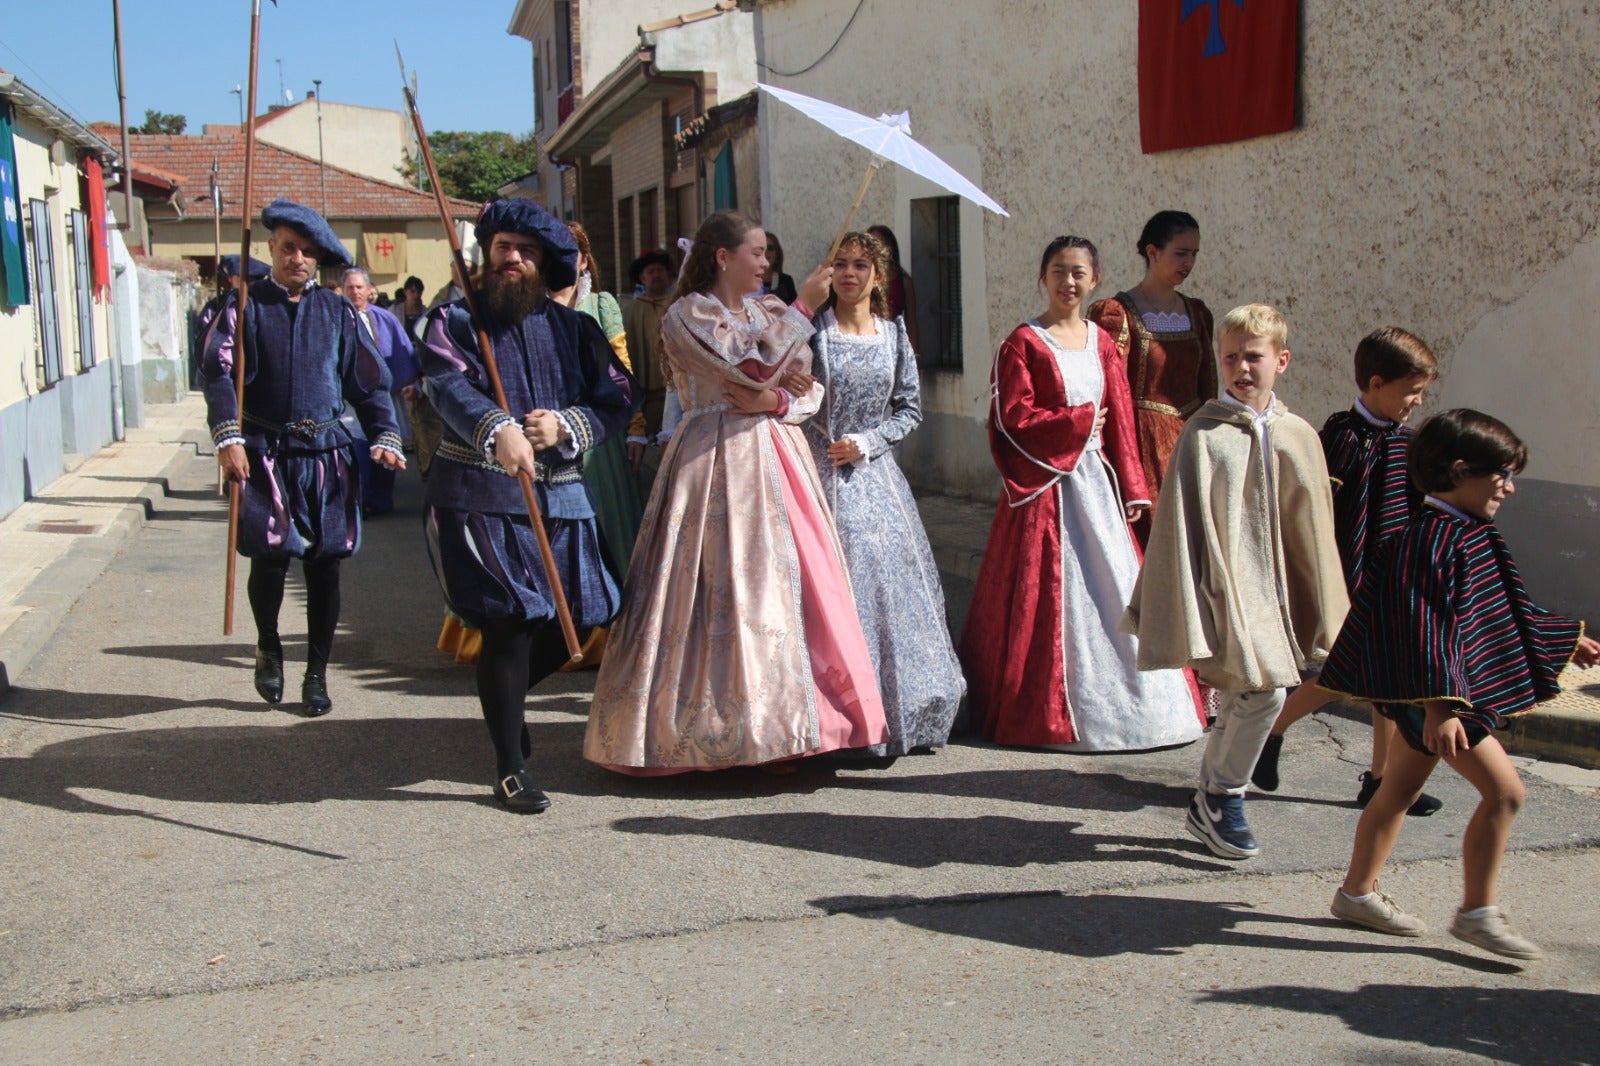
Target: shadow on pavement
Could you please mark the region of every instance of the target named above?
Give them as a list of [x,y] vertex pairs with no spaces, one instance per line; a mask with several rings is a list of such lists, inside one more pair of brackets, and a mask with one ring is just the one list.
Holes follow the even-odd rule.
[[1088,958],[1100,958],[1128,954],[1171,956],[1200,945],[1341,953],[1416,955],[1492,973],[1514,973],[1517,967],[1441,947],[1374,936],[1370,941],[1322,940],[1270,932],[1271,927],[1347,929],[1334,923],[1260,911],[1250,904],[1104,894],[1073,896],[1050,893],[1017,899],[967,895],[927,898],[900,896],[843,896],[810,900],[811,905],[832,913],[846,913],[869,919],[896,921],[929,931]]
[[101,693],[15,687],[0,702],[0,716],[29,721],[77,722],[124,718],[183,709],[218,708],[246,713],[280,711],[283,707],[274,707],[258,699],[250,701],[208,698],[187,699],[139,693]]
[[27,757],[0,759],[0,798],[77,813],[119,813],[120,809],[78,795],[82,789],[182,803],[263,804],[307,803],[328,800],[414,800],[440,797],[408,788],[422,781],[455,781],[483,785],[486,798],[493,765],[481,722],[475,719],[340,719],[336,716],[289,725],[134,729],[77,737],[47,745]]
[[702,818],[673,816],[618,819],[611,827],[622,832],[664,835],[694,835],[750,842],[916,868],[930,868],[948,863],[1002,867],[1104,861],[1123,863],[1145,861],[1182,869],[1210,872],[1231,868],[1220,861],[1202,859],[1171,848],[1178,840],[1079,832],[1083,824],[1069,821],[1046,822],[993,815],[966,818],[859,815],[806,812]]
[[1116,812],[1131,812],[1150,807],[1184,810],[1193,794],[1193,788],[1137,779],[1110,772],[1086,772],[1064,766],[1059,769],[1012,769],[904,776],[841,775],[835,782],[835,787],[880,792],[901,792],[965,798],[987,799]]
[[1272,986],[1202,993],[1202,1002],[1234,1004],[1311,1014],[1337,1016],[1353,1031],[1370,1037],[1415,1045],[1434,1054],[1450,1049],[1489,1061],[1537,1066],[1600,1063],[1600,1054],[1593,1037],[1593,1021],[1600,1016],[1600,995],[1556,989],[1478,988],[1390,985],[1366,985],[1352,992],[1312,987]]
[[[462,802],[460,793],[416,790],[418,782],[445,781],[483,787],[468,800],[488,803],[494,769],[491,745],[473,704],[473,713],[449,718],[367,718],[334,714],[320,719],[274,718],[272,724],[113,729],[47,744],[26,757],[0,758],[0,798],[76,813],[130,813],[105,801],[85,799],[82,790],[179,803],[266,805],[341,800]],[[556,794],[688,801],[802,793],[832,784],[828,776],[809,771],[777,779],[748,770],[647,779],[624,777],[582,759],[584,720],[535,720],[529,723],[533,749],[530,765],[538,785]],[[142,709],[123,713],[153,713],[190,706],[227,706],[214,700],[196,701],[114,694],[91,698]],[[20,718],[47,717],[34,699],[8,700],[2,706]],[[288,716],[293,713],[258,702],[245,705],[248,710]],[[84,694],[34,692],[26,696],[76,700]]]

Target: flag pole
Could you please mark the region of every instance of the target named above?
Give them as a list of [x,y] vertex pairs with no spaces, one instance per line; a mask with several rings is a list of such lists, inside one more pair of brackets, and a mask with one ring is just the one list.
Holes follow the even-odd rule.
[[[237,298],[233,349],[236,414],[242,427],[246,368],[250,336],[245,317],[249,282],[249,263],[252,241],[252,186],[260,28],[260,0],[253,0],[248,69],[248,107],[244,129],[245,151],[243,190],[241,201],[242,239],[240,266],[236,281]],[[238,536],[243,484],[233,480],[230,485],[223,634],[232,636],[234,615]]]
[[[221,221],[220,217],[221,201],[219,178],[219,160],[214,154],[210,177],[210,196],[213,212],[214,262],[214,277],[220,278],[221,241]],[[219,285],[219,297],[221,293]]]
[[[480,315],[462,250],[412,87],[407,82],[405,65],[396,41],[396,54],[400,63],[403,91],[418,143],[421,160],[436,200],[442,224],[449,243],[457,273],[461,280],[465,304],[474,326],[479,347],[495,400],[502,410],[510,412],[491,342]],[[530,476],[526,471],[519,471],[518,480],[550,588],[558,620],[571,661],[578,662],[583,658],[569,606]]]

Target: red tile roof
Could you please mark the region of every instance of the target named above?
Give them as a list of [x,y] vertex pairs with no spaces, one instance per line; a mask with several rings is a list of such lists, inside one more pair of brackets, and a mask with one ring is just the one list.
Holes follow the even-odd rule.
[[[243,133],[237,131],[191,135],[130,135],[129,153],[136,168],[157,169],[180,177],[187,202],[189,219],[208,220],[213,216],[209,192],[212,161],[216,160],[223,201],[222,219],[240,219],[245,148]],[[438,218],[435,196],[398,184],[385,182],[332,165],[326,165],[327,219],[338,220]],[[258,140],[255,145],[253,185],[254,218],[271,199],[282,196],[320,210],[322,189],[317,159]],[[475,219],[482,205],[465,200],[450,199],[452,217]]]

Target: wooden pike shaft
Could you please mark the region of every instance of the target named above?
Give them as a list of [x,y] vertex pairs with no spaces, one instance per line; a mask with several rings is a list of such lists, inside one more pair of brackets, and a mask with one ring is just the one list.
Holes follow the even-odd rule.
[[[233,354],[236,413],[242,424],[246,367],[249,355],[249,333],[245,326],[245,311],[248,298],[249,271],[248,267],[252,241],[252,185],[260,27],[260,0],[253,0],[249,57],[248,104],[245,128],[245,159],[241,205],[242,239],[240,266],[236,281],[238,298],[236,308]],[[233,480],[230,486],[223,632],[226,637],[233,634],[239,520],[242,502],[242,483]]]
[[853,220],[880,166],[876,160],[869,164],[866,174],[835,238],[823,263],[830,266],[836,256],[845,236],[849,231]]
[[[414,94],[406,81],[405,67],[396,43],[397,58],[400,62],[404,95],[417,139],[422,162],[437,203],[441,221],[448,239],[469,314],[472,320],[495,402],[510,415],[508,405],[491,342],[480,315],[459,239],[449,212],[448,199],[443,189]],[[572,617],[530,475],[523,470],[518,476],[523,498],[537,542],[564,640],[571,660],[576,663],[583,658]]]

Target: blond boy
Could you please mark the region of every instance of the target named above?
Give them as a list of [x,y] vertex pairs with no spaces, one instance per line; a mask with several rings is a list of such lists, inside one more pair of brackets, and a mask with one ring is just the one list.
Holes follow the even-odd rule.
[[1187,667],[1220,694],[1220,707],[1203,755],[1199,786],[1187,813],[1188,830],[1219,857],[1244,859],[1260,851],[1242,811],[1250,775],[1284,700],[1284,690],[1325,657],[1349,607],[1335,538],[1330,483],[1322,446],[1316,430],[1277,400],[1273,388],[1290,363],[1285,319],[1275,308],[1253,303],[1233,309],[1218,324],[1219,371],[1226,394],[1205,404],[1187,423],[1172,454],[1145,559],[1124,624],[1139,636],[1139,668],[1147,670]]

